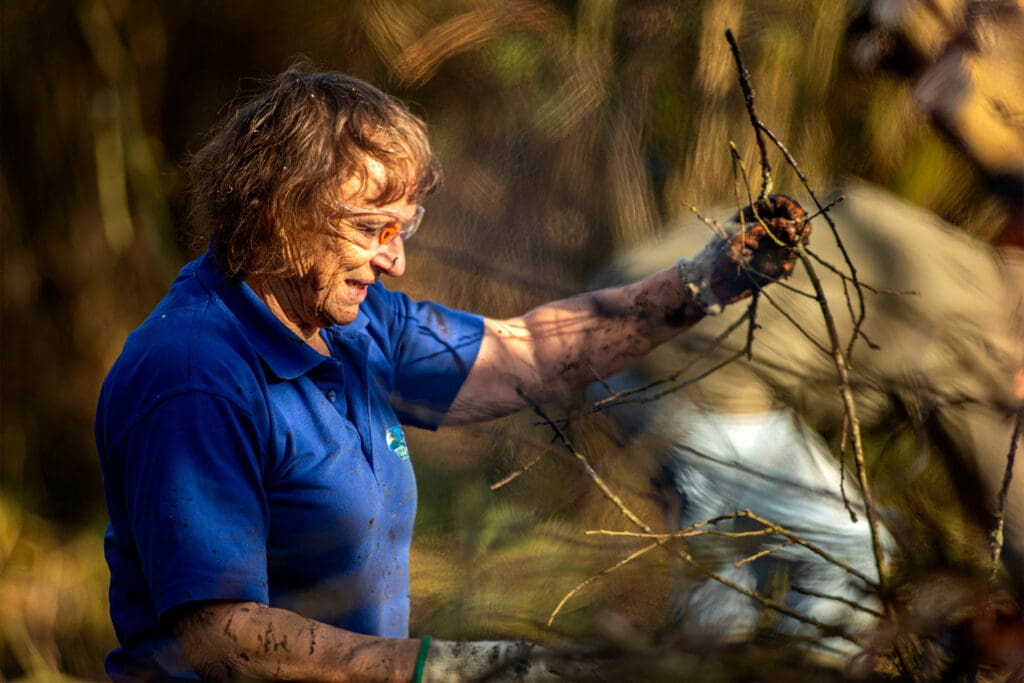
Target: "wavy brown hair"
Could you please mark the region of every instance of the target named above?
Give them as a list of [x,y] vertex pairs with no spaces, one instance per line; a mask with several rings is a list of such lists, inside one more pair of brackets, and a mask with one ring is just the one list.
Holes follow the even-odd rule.
[[378,206],[406,197],[417,203],[431,193],[440,182],[440,165],[430,149],[425,124],[401,102],[359,79],[339,73],[311,71],[306,63],[297,63],[269,82],[266,88],[220,122],[211,132],[210,139],[189,163],[192,229],[198,236],[208,238],[218,265],[229,280],[238,281],[252,275],[287,275],[292,269],[285,255],[284,236],[293,248],[313,249],[328,230],[328,220],[337,213],[340,186],[354,176],[360,178],[360,187],[367,188],[368,160],[378,161],[385,169],[385,179],[376,194],[360,200]]

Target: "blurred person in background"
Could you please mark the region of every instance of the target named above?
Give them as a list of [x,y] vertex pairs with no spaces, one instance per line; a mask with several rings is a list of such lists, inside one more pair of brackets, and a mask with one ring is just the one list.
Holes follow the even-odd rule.
[[[856,3],[848,35],[853,62],[859,69],[897,74],[912,83],[914,103],[987,181],[1005,211],[1005,221],[993,227],[988,243],[883,190],[852,179],[840,182],[846,199],[831,211],[844,247],[864,286],[865,315],[852,361],[852,379],[862,428],[881,429],[908,418],[921,440],[920,470],[931,452],[944,456],[965,510],[987,532],[1002,518],[1001,585],[1009,589],[1008,618],[1019,626],[1024,589],[1024,492],[1019,465],[1007,476],[1017,417],[1024,401],[1024,134],[1024,8],[1011,0],[972,0],[938,3],[925,0],[870,0]],[[748,509],[818,545],[861,576],[775,535],[729,544],[718,538],[693,540],[691,551],[721,575],[745,589],[767,590],[780,571],[788,576],[787,604],[803,615],[828,623],[870,626],[877,618],[860,608],[875,605],[866,581],[878,579],[862,499],[848,472],[843,497],[840,466],[821,434],[840,434],[844,414],[819,305],[788,288],[771,292],[771,305],[760,305],[753,360],[734,362],[695,384],[660,400],[614,406],[612,415],[664,464],[674,498],[669,522],[682,527]],[[696,640],[730,642],[753,637],[759,625],[759,604],[730,587],[711,580],[696,580],[679,599],[680,626]],[[742,351],[745,338],[714,345],[733,320],[718,318],[656,350],[607,385],[618,391],[644,386],[702,359],[694,374]],[[669,263],[666,254],[685,253],[703,240],[707,227],[694,221],[676,226],[666,238],[624,254],[595,282],[603,285],[637,278]],[[837,270],[817,269],[843,342],[853,336],[858,304],[848,309],[853,279],[837,242],[821,232],[810,249]],[[1019,668],[1024,645],[1016,635],[1008,647],[976,643],[981,660]],[[819,629],[782,615],[777,630],[818,640]],[[875,481],[880,490],[911,486],[920,472],[910,471],[898,481]],[[827,638],[820,645],[848,656],[858,651],[843,639]],[[915,542],[906,522],[887,518],[911,552]],[[919,622],[948,619],[927,605],[917,605]],[[999,642],[988,610],[974,633],[990,632],[992,644]],[[802,269],[789,285],[810,293],[811,283]],[[737,519],[732,527],[750,530],[760,525]],[[882,528],[884,545],[890,553],[897,546]],[[761,552],[770,553],[754,562],[733,563]]]
[[[440,172],[422,123],[399,102],[357,79],[296,65],[220,124],[191,163],[194,229],[210,237],[207,253],[184,267],[164,299],[127,341],[101,391],[95,427],[110,521],[106,537],[111,614],[121,646],[108,655],[107,671],[116,680],[231,679],[235,677],[298,680],[465,680],[526,657],[533,646],[519,642],[461,643],[409,638],[409,551],[418,494],[403,426],[428,428],[489,420],[537,403],[563,398],[598,376],[611,374],[656,346],[792,268],[791,246],[802,237],[801,211],[785,215],[778,234],[791,237],[787,247],[747,225],[745,244],[715,238],[699,255],[638,282],[540,306],[519,318],[494,320],[406,297],[381,285],[380,276],[400,277],[406,269],[405,243],[421,224],[424,200],[437,186]],[[559,676],[553,669],[521,662],[515,674],[537,679]]]
[[[848,438],[844,466],[821,434],[840,434],[845,412],[822,313],[807,272],[799,267],[785,288],[766,292],[759,306],[751,360],[739,357],[747,341],[743,326],[720,344],[737,315],[709,318],[697,329],[654,350],[607,385],[620,392],[651,385],[698,361],[686,376],[728,363],[695,383],[656,400],[644,399],[665,389],[662,384],[607,409],[641,447],[656,454],[678,499],[669,523],[681,528],[747,510],[798,535],[842,563],[834,562],[778,534],[731,540],[716,536],[690,539],[689,551],[711,569],[740,587],[768,594],[780,571],[788,577],[786,604],[804,616],[857,634],[873,628],[880,608],[875,593],[878,576],[870,531],[855,474],[849,471],[852,448]],[[1022,397],[1014,389],[1014,377],[1024,360],[1021,332],[1024,292],[1020,249],[1005,246],[1000,252],[924,210],[863,182],[848,180],[841,190],[846,199],[829,212],[862,284],[865,314],[851,361],[851,382],[861,429],[886,429],[901,416],[910,416],[936,452],[947,455],[966,507],[985,529],[992,527]],[[697,641],[734,642],[756,636],[761,605],[732,587],[708,578],[690,582],[678,605],[680,627]],[[832,268],[814,264],[841,341],[846,345],[859,318],[854,288],[838,242],[820,229],[809,249]],[[665,266],[671,253],[685,253],[705,239],[708,228],[697,219],[675,227],[666,237],[623,254],[595,286],[630,280]],[[1013,582],[1024,576],[1024,494],[1017,478],[1006,502],[1004,559]],[[820,651],[852,658],[861,649],[839,636],[824,638],[816,626],[781,615],[775,631],[820,641]],[[898,499],[900,487],[911,485],[915,472],[899,472],[900,482],[873,476],[874,488]],[[897,545],[884,525],[879,532],[890,572],[898,561]],[[911,550],[914,544],[905,523],[884,511],[883,518]],[[736,519],[715,528],[740,532],[764,528],[750,519]],[[758,560],[735,564],[764,552]]]

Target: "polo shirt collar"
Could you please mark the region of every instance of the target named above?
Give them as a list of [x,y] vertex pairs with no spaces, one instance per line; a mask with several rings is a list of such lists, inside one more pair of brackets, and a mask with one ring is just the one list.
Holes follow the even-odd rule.
[[[294,379],[307,373],[328,359],[309,346],[280,321],[247,284],[227,282],[221,274],[211,253],[207,251],[199,260],[197,270],[199,278],[207,288],[220,298],[246,331],[247,341],[275,375],[284,380]],[[366,327],[368,321],[361,310],[355,320],[348,325],[332,328],[343,330],[343,337],[357,334]]]

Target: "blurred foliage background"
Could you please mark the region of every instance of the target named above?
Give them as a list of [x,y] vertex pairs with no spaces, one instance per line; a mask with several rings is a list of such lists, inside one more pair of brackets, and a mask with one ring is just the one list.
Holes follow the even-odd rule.
[[[984,177],[915,109],[908,81],[898,74],[859,69],[852,57],[855,4],[811,0],[350,0],[171,2],[163,0],[3,0],[2,13],[0,216],[2,223],[2,457],[0,464],[0,677],[101,679],[103,654],[115,644],[106,613],[106,570],[102,557],[103,504],[91,424],[99,385],[130,330],[142,320],[195,249],[184,218],[183,164],[230,105],[301,54],[320,67],[355,74],[406,100],[427,121],[446,172],[446,187],[428,205],[427,224],[409,248],[410,269],[400,285],[410,294],[493,315],[512,314],[576,288],[617,250],[652,236],[692,203],[705,207],[732,197],[731,139],[753,169],[756,155],[723,30],[731,26],[744,48],[764,120],[784,139],[820,191],[848,175],[868,178],[987,239],[1006,218]],[[526,636],[547,639],[592,632],[608,608],[654,630],[663,621],[669,582],[663,566],[614,574],[566,612],[553,633],[541,627],[559,597],[584,577],[622,556],[614,541],[584,542],[578,532],[616,514],[531,416],[516,416],[492,425],[411,436],[423,495],[413,569],[414,631],[444,637]],[[598,430],[581,429],[578,437],[633,507],[658,515],[648,481],[651,462],[615,458],[615,442]],[[540,454],[540,464],[498,492],[488,486]],[[796,179],[778,164],[776,188],[794,190]]]

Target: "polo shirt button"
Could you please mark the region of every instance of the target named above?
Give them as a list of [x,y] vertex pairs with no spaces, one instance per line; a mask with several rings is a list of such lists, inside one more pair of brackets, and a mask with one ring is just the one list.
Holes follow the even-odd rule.
[[327,399],[333,404],[337,398],[337,394],[335,390],[331,389],[326,392]]

